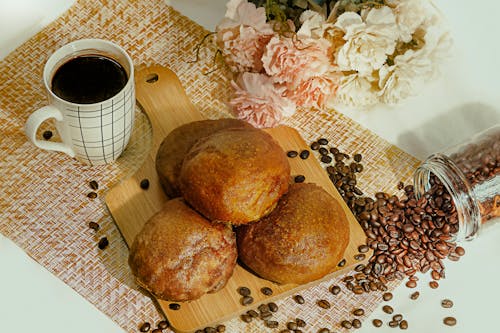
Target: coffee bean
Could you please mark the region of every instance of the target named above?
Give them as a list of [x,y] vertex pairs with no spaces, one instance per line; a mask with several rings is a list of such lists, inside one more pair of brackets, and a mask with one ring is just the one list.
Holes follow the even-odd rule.
[[169,321],[163,320],[159,322],[157,326],[158,328],[163,330],[164,329],[168,328],[170,326],[168,322]]
[[431,281],[430,283],[429,281],[429,286],[433,289],[437,289],[439,287],[439,283],[435,281]]
[[318,306],[324,309],[328,309],[332,306],[330,304],[327,300],[321,299],[323,300],[319,300],[317,303]]
[[318,149],[318,151],[321,155],[326,156],[324,155],[328,155],[329,152],[328,149],[327,149],[323,147],[322,147]]
[[367,245],[363,244],[358,247],[358,252],[363,253],[365,253],[369,251],[369,247]]
[[242,286],[244,287],[239,287],[237,290],[238,294],[242,296],[249,296],[251,294],[251,290],[247,287],[246,287]]
[[361,162],[362,158],[362,155],[358,153],[353,156],[354,161],[359,162],[357,163]]
[[262,320],[267,320],[271,318],[272,318],[273,314],[269,311],[264,311],[259,314],[259,318]]
[[341,288],[337,285],[334,285],[330,287],[330,291],[333,295],[337,295],[341,292]]
[[337,266],[340,267],[344,267],[346,263],[346,259],[342,259],[338,264]]
[[142,179],[140,182],[140,188],[144,190],[147,190],[149,188],[150,184],[149,180],[147,179]]
[[250,323],[252,321],[252,317],[250,315],[246,314],[242,314],[240,317],[241,320],[246,323]]
[[459,246],[458,245],[455,249],[455,253],[459,256],[463,256],[465,253],[465,249],[463,247]]
[[399,322],[393,320],[388,323],[389,327],[394,328],[399,326]]
[[318,141],[319,144],[322,145],[327,145],[329,143],[328,139],[324,138],[320,138]]
[[331,157],[327,155],[322,155],[320,161],[321,159],[321,162],[328,164],[332,162],[332,157]]
[[331,331],[327,328],[322,328],[317,332],[320,333],[331,333]]
[[253,310],[249,310],[245,313],[248,315],[253,318],[255,318],[259,317],[259,313],[256,311],[252,309]]
[[358,316],[363,316],[365,312],[364,309],[360,308],[358,308],[352,311],[353,315]]
[[352,328],[352,324],[351,322],[347,320],[343,320],[342,322],[341,320],[341,325],[343,328],[350,329]]
[[91,221],[88,225],[90,229],[93,229],[94,231],[98,231],[100,228],[99,224],[95,222]]
[[382,297],[384,301],[389,301],[393,299],[393,294],[391,292],[387,292],[383,294]]
[[204,333],[215,333],[218,331],[213,327],[207,327],[204,329]]
[[287,325],[286,325],[289,330],[294,330],[298,329],[298,326],[296,322],[288,322]]
[[320,144],[317,142],[312,142],[310,146],[311,150],[318,150],[320,148]]
[[351,323],[353,328],[357,329],[361,328],[362,324],[360,320],[358,319],[353,319]]
[[408,324],[407,320],[402,320],[399,324],[399,328],[403,330],[406,330],[408,328]]
[[265,325],[269,328],[277,328],[279,325],[278,321],[268,320],[265,323]]
[[90,191],[87,195],[87,196],[89,199],[93,199],[97,198],[97,193],[93,191],[91,193]]
[[452,301],[448,299],[443,299],[441,302],[441,306],[444,308],[452,308],[454,304],[453,301]]
[[415,300],[419,298],[420,294],[417,290],[416,292],[415,292],[410,295],[410,299]]
[[89,182],[89,185],[91,189],[95,191],[96,190],[100,187],[99,186],[97,182],[98,181],[93,180]]
[[383,312],[387,313],[388,314],[392,314],[394,310],[393,309],[392,307],[388,305],[384,305],[382,308]]
[[240,301],[241,304],[245,306],[247,306],[253,303],[254,300],[252,296],[243,296]]
[[261,293],[267,296],[269,296],[273,294],[273,290],[271,288],[267,287],[264,287],[260,289]]
[[293,158],[298,156],[298,152],[294,150],[291,150],[287,152],[287,157],[292,158]]
[[297,183],[303,183],[305,180],[305,176],[303,175],[298,175],[294,177],[294,182]]
[[417,285],[416,281],[412,280],[408,280],[410,281],[407,281],[405,285],[407,286],[405,287],[411,288],[415,288]]
[[102,250],[103,250],[109,245],[109,241],[108,241],[107,237],[103,237],[99,240],[98,244],[98,248]]
[[49,130],[45,130],[47,131],[44,131],[42,135],[45,140],[50,140],[52,138],[53,134],[53,132]]
[[378,319],[373,319],[372,324],[376,327],[381,327],[383,323],[382,320]]
[[169,309],[174,310],[179,310],[181,307],[181,305],[177,303],[170,303],[169,305]]
[[401,314],[397,314],[393,316],[393,320],[399,322],[403,319],[403,316]]
[[448,316],[450,317],[446,317],[443,319],[443,323],[448,326],[452,326],[456,325],[457,321],[455,317],[454,317]]
[[296,322],[298,327],[302,328],[306,326],[307,324],[303,319],[297,318],[296,318],[295,322]]
[[151,324],[149,322],[145,322],[140,326],[139,331],[142,332],[149,332],[151,327]]
[[296,295],[292,298],[294,299],[296,303],[300,304],[304,304],[305,302],[304,298],[300,295]]
[[277,312],[278,310],[279,309],[277,304],[273,302],[269,302],[271,303],[268,303],[268,307],[271,312]]
[[355,255],[354,258],[355,260],[360,261],[364,260],[366,257],[367,256],[363,253],[359,253]]
[[304,160],[308,158],[310,154],[311,153],[307,150],[302,150],[300,153],[300,158]]
[[219,325],[217,325],[216,329],[218,333],[226,332],[226,326],[221,324]]

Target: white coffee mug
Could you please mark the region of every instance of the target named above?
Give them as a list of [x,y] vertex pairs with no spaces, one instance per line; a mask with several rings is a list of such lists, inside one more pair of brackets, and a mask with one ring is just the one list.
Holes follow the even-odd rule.
[[[30,141],[36,146],[43,149],[63,152],[87,164],[96,165],[106,164],[115,160],[121,155],[128,143],[133,129],[135,108],[135,91],[133,62],[127,53],[120,47],[109,41],[97,39],[84,39],[74,41],[61,47],[51,55],[44,67],[43,78],[44,85],[49,97],[49,105],[41,108],[30,115],[25,125],[25,132]],[[52,88],[52,80],[57,70],[64,64],[77,57],[92,55],[102,56],[112,59],[121,65],[127,74],[128,79],[125,85],[119,92],[105,100],[88,104],[81,104],[68,101],[55,94]],[[53,117],[56,121],[56,127],[62,142],[54,142],[36,139],[37,130],[42,123]]]

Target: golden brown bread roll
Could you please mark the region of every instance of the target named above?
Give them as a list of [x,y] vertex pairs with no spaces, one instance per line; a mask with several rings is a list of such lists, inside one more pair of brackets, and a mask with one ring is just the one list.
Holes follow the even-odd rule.
[[275,206],[278,200],[288,189],[290,178],[290,167],[285,152],[271,136],[262,130],[243,128],[233,128],[219,131],[198,141],[184,158],[179,178],[179,186],[182,194],[186,201],[207,218],[214,221],[225,221],[237,225],[244,224],[258,219],[270,212]]
[[339,203],[321,187],[308,183],[291,184],[289,191],[280,200],[275,210],[259,221],[246,225],[237,228],[237,240],[239,257],[242,262],[257,274],[266,279],[281,283],[290,283],[303,284],[320,278],[333,271],[342,258],[349,241],[349,226],[346,216]]
[[253,128],[250,124],[242,120],[227,118],[221,118],[223,119],[194,121],[178,127],[171,131],[163,140],[158,150],[156,157],[156,168],[160,182],[166,194],[171,198],[180,196],[177,182],[183,158],[189,150],[199,139],[207,136],[221,129],[237,127],[242,127]]
[[160,299],[172,301],[184,301],[197,299],[206,293],[218,291],[223,287],[231,276],[236,263],[237,255],[235,236],[230,226],[223,224],[211,223],[189,207],[185,203],[180,197],[166,202],[162,209],[151,218],[136,237],[130,250],[129,264],[138,284]]

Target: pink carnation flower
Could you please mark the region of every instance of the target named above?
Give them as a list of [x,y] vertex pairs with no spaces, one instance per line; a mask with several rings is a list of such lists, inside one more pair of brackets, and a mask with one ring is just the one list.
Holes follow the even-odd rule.
[[297,106],[306,107],[304,108],[314,107],[318,109],[324,109],[329,103],[334,98],[339,85],[339,78],[332,74],[331,75],[316,76],[301,82],[296,86],[285,93],[285,96],[290,98]]
[[249,71],[254,72],[260,72],[262,69],[262,63],[261,58],[266,45],[274,33],[271,25],[266,22],[266,13],[263,7],[256,8],[255,4],[249,3],[245,0],[232,0],[227,3],[227,11],[225,17],[216,28],[217,33],[216,38],[216,42],[221,51],[225,61],[232,71],[237,72]]
[[239,76],[237,82],[232,81],[232,85],[235,90],[234,98],[229,102],[236,117],[246,121],[258,128],[263,128],[274,127],[280,124],[284,118],[292,115],[295,111],[295,104],[287,98],[283,97],[284,87],[274,84],[272,79],[265,74],[251,73],[245,72]]
[[308,79],[315,76],[320,76],[327,72],[330,66],[328,51],[329,43],[323,39],[305,39],[295,40],[286,37],[274,36],[269,42],[262,57],[263,66],[267,74],[272,77],[276,83],[283,83],[294,84]]

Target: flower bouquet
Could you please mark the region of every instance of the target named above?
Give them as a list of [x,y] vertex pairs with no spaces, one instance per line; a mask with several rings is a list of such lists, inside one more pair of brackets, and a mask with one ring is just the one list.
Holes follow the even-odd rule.
[[425,83],[435,76],[442,61],[448,54],[451,44],[451,39],[443,23],[442,16],[430,0],[339,0],[335,1],[309,0],[266,0],[262,1],[230,0],[227,4],[227,11],[223,20],[217,25],[215,38],[218,49],[225,63],[235,75],[232,85],[234,89],[234,95],[229,103],[236,117],[245,120],[258,127],[274,127],[293,114],[297,108],[325,109],[340,105],[362,108],[367,108],[379,104],[396,104],[419,91]]

